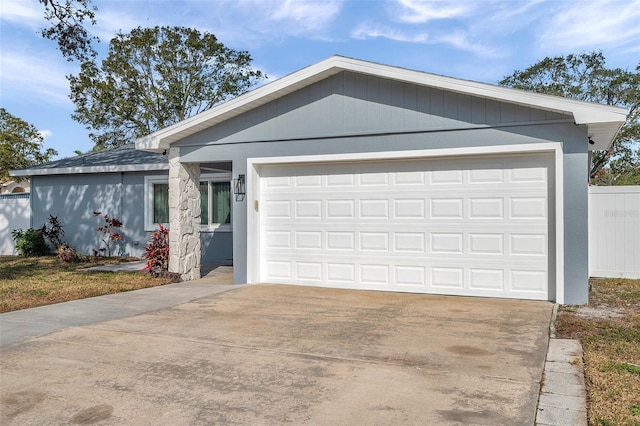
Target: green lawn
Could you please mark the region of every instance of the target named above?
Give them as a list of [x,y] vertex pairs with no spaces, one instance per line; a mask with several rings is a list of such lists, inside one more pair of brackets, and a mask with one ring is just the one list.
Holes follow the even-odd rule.
[[62,263],[54,256],[38,257],[6,256],[0,256],[0,312],[6,312],[108,294],[116,293],[161,285],[171,282],[170,278],[153,278],[149,274],[138,272],[131,273],[117,272],[91,272],[81,270],[94,266],[117,263],[132,259],[110,258],[102,258],[81,263]]
[[585,372],[588,397],[588,416],[590,425],[627,425],[640,426],[640,280],[616,279],[591,279],[590,304],[584,307],[564,306],[560,308],[556,323],[558,337],[581,339],[584,350]]

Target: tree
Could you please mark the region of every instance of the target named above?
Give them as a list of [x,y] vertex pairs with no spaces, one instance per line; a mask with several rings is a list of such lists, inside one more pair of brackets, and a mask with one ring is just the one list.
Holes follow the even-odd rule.
[[628,108],[629,112],[628,118],[609,149],[593,152],[590,176],[592,183],[619,184],[640,181],[640,61],[634,72],[617,68],[606,68],[605,58],[601,52],[591,52],[577,55],[573,54],[544,59],[522,71],[517,70],[513,74],[502,79],[499,84],[509,87],[603,104]]
[[51,23],[50,27],[46,28],[41,31],[42,36],[46,38],[57,42],[62,55],[69,61],[75,59],[82,63],[91,60],[96,57],[96,52],[93,47],[93,41],[97,41],[99,38],[90,35],[84,25],[87,21],[92,25],[96,24],[95,15],[96,7],[91,5],[91,0],[64,0],[64,2],[52,0],[38,0],[45,7],[44,18]]
[[0,182],[10,181],[9,170],[23,168],[50,161],[57,153],[54,149],[50,148],[43,150],[43,137],[34,126],[11,114],[4,108],[0,108]]
[[143,28],[138,27],[127,34],[120,33],[110,42],[108,55],[99,68],[94,62],[83,62],[79,76],[70,76],[71,98],[77,107],[72,117],[92,131],[90,135],[99,149],[118,146],[162,128],[176,123],[244,92],[264,77],[262,73],[250,67],[251,57],[247,52],[233,50],[226,47],[213,35],[182,27],[165,27]]

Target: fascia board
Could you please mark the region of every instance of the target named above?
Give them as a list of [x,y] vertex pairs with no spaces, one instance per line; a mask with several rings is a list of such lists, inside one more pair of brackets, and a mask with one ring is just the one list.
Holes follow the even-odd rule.
[[131,172],[160,171],[169,170],[169,164],[145,164],[147,165],[105,166],[73,167],[57,168],[47,168],[29,169],[11,170],[9,175],[20,177],[36,176],[57,175],[84,174],[104,173]]
[[169,147],[171,143],[273,100],[341,71],[349,71],[407,82],[506,102],[571,114],[574,118],[576,124],[588,124],[609,123],[613,129],[619,128],[626,119],[627,110],[623,108],[585,102],[561,97],[553,96],[427,73],[339,56],[332,56],[326,60],[302,69],[244,94],[220,105],[142,138],[136,142],[136,149],[152,151],[161,151]]

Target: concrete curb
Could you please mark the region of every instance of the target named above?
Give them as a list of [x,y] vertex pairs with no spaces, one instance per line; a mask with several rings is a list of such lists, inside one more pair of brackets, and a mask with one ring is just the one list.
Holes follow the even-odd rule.
[[562,426],[566,425],[587,426],[586,391],[584,379],[583,352],[581,343],[577,340],[550,338],[549,345],[544,371],[542,387],[538,403],[536,418],[536,426]]

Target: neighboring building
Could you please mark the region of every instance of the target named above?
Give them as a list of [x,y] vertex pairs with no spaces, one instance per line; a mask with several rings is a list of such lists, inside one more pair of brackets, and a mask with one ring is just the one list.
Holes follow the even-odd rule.
[[[294,73],[137,141],[137,149],[167,154],[169,161],[169,191],[171,255],[170,269],[188,279],[197,278],[206,250],[200,250],[202,221],[215,228],[214,235],[229,225],[234,239],[224,241],[233,252],[235,283],[265,282],[425,293],[549,300],[576,305],[588,301],[588,237],[587,183],[589,150],[607,148],[627,117],[624,109],[499,87],[336,56]],[[52,176],[43,187],[34,175],[35,206],[47,212],[56,200],[65,199],[63,205],[87,199],[74,179],[99,179],[104,189],[128,191],[118,213],[139,229],[154,199],[155,182],[148,172],[69,176],[57,181]],[[206,219],[201,219],[199,209],[203,185],[213,197],[224,192],[232,175],[234,184],[230,226],[226,213],[205,212]],[[102,203],[83,203],[77,211],[84,221],[92,209],[106,209]],[[206,172],[222,172],[202,185]],[[164,167],[157,177],[166,180],[166,163]],[[112,182],[102,184],[108,175]]]
[[0,184],[0,194],[7,194],[28,193],[30,190],[30,183],[28,180],[16,181],[11,180]]
[[[31,177],[31,226],[39,227],[48,221],[50,215],[57,216],[62,223],[65,234],[64,239],[81,253],[89,254],[102,245],[96,228],[104,223],[92,213],[98,211],[121,220],[123,239],[117,247],[115,253],[141,257],[151,232],[158,229],[158,223],[168,223],[168,163],[166,154],[137,151],[132,143],[118,148],[85,154],[11,172],[14,176]],[[203,263],[231,263],[231,230],[228,217],[221,218],[222,224],[212,223],[229,210],[230,203],[229,198],[230,171],[216,170],[203,171],[201,183],[203,210],[212,212],[199,229],[202,242]]]

